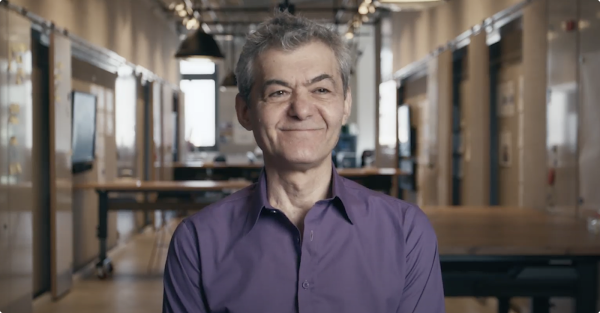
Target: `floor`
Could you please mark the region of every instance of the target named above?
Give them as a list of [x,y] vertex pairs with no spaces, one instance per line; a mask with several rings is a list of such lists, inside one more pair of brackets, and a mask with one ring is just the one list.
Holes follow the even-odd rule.
[[[47,300],[36,300],[34,304],[34,313],[68,313],[75,312],[98,313],[160,313],[162,306],[162,274],[169,238],[169,231],[156,233],[150,229],[130,239],[131,240],[126,244],[110,254],[115,264],[115,271],[112,277],[106,280],[99,280],[91,273],[75,280],[72,291],[61,299],[55,302]],[[497,305],[496,299],[452,298],[446,298],[446,305],[447,313],[495,313]],[[149,266],[150,261],[154,251],[154,265]],[[511,313],[527,313],[527,309],[517,312],[512,310]],[[157,239],[162,239],[162,245]],[[171,224],[171,229],[175,225]]]

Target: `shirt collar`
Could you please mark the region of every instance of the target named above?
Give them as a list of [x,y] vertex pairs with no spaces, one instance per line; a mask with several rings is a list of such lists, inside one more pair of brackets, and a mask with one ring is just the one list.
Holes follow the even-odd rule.
[[[263,167],[259,176],[258,180],[255,184],[248,202],[248,215],[244,228],[244,234],[250,231],[256,223],[263,209],[264,210],[274,209],[270,204],[268,200],[267,189],[267,176]],[[352,198],[354,197],[352,191],[347,189],[344,178],[339,175],[334,165],[332,168],[332,199],[342,204],[338,206],[344,216],[350,224],[354,224],[356,215],[354,206],[359,202]]]

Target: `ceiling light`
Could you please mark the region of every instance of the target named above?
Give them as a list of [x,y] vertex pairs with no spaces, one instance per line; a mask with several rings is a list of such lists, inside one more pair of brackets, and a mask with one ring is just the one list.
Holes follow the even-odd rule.
[[375,13],[376,9],[374,5],[370,5],[368,8],[369,13],[371,13],[371,14]]
[[349,40],[354,38],[354,34],[352,32],[348,32],[345,34],[345,38],[349,39]]
[[171,10],[174,10],[176,6],[176,3],[174,2],[172,3],[170,3],[168,7],[170,11]]
[[224,57],[218,45],[213,37],[205,32],[202,28],[200,28],[186,38],[181,44],[175,56],[177,58],[200,58],[219,59],[223,59]]
[[364,2],[368,4],[372,3],[372,0],[365,0]]
[[435,2],[442,2],[446,0],[380,0],[381,3],[418,3]]
[[368,7],[363,3],[363,5],[362,3],[358,10],[359,13],[364,15],[368,13],[369,11]]
[[195,19],[189,19],[191,20],[187,21],[186,26],[187,29],[195,29],[199,24],[197,20]]
[[369,21],[369,17],[367,15],[363,15],[362,18],[362,22],[365,23]]
[[180,3],[181,4],[177,4],[175,7],[175,10],[180,11],[184,10],[185,6],[184,4]]
[[180,17],[184,17],[188,15],[188,13],[184,10],[180,10],[179,9],[178,14]]

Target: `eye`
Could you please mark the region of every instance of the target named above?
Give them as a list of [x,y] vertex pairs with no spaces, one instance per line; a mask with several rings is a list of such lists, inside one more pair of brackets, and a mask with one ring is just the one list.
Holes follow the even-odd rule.
[[326,94],[330,92],[328,89],[324,88],[317,88],[315,91],[316,93],[321,94]]
[[279,90],[275,92],[270,94],[269,97],[280,97],[286,95],[286,91],[282,90]]

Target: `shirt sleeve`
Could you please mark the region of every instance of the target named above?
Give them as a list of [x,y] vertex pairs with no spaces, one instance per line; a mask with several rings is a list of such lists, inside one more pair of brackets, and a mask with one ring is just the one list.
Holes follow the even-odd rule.
[[190,230],[188,226],[184,220],[174,232],[169,248],[165,267],[164,278],[163,313],[208,313],[203,291],[200,266],[200,257],[197,238]]
[[437,237],[425,213],[416,207],[411,207],[405,215],[404,223],[406,246],[406,259],[405,284],[401,304],[398,313],[445,313],[445,306],[443,286],[438,250]]

